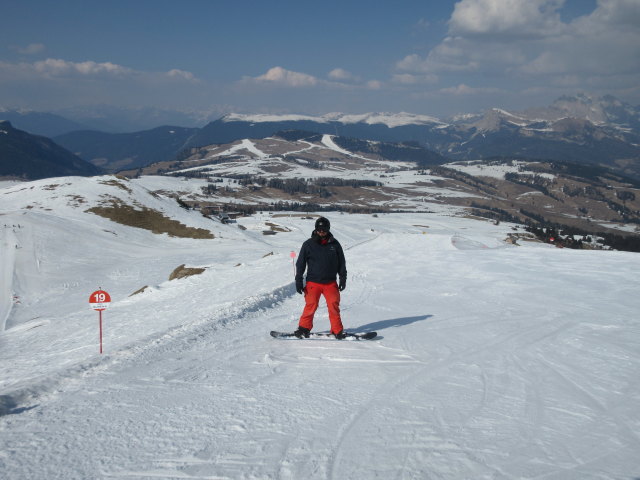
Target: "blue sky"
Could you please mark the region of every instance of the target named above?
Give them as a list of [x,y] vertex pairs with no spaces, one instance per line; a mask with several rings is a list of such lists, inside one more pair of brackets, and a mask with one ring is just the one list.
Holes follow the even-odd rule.
[[640,104],[640,0],[582,0],[336,1],[146,0],[72,1],[0,0],[0,103],[2,107],[53,111],[73,107],[103,105],[203,111],[212,115],[235,112],[324,114],[331,112],[360,113],[379,111],[428,114],[442,117],[494,107],[516,110],[551,103],[557,96],[582,92],[614,95],[633,104]]

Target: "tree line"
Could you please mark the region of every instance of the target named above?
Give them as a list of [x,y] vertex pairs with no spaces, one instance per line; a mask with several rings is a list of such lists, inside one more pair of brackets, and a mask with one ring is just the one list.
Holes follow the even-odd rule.
[[471,206],[474,215],[498,221],[503,221],[525,225],[525,229],[536,236],[540,240],[546,243],[552,243],[558,246],[577,249],[588,248],[593,248],[592,236],[600,239],[601,248],[605,245],[615,250],[635,252],[640,252],[640,237],[636,235],[621,235],[602,231],[590,232],[580,228],[549,221],[541,215],[522,208],[518,211],[522,216],[511,213],[502,209],[473,202]]

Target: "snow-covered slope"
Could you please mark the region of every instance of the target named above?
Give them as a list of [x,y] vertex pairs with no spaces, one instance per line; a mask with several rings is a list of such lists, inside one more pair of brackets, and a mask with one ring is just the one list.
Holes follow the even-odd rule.
[[[343,322],[351,331],[378,330],[376,341],[273,340],[268,331],[294,329],[304,301],[294,292],[291,251],[296,252],[313,228],[313,220],[301,216],[260,214],[226,226],[180,209],[172,199],[150,195],[145,179],[127,182],[128,192],[104,177],[95,179],[60,178],[56,183],[33,182],[1,189],[2,279],[12,278],[11,295],[15,295],[0,342],[0,467],[4,478],[204,478],[249,479],[493,478],[614,479],[637,477],[640,420],[638,375],[640,368],[637,279],[640,257],[633,253],[563,250],[532,242],[513,247],[503,241],[512,228],[443,214],[329,215],[335,235],[345,247],[349,277],[342,299]],[[211,229],[214,239],[176,238],[118,224],[84,211],[109,195],[153,208],[192,227]],[[100,286],[112,294],[112,304],[104,314],[105,355],[98,355],[98,314],[89,308],[88,295]],[[179,264],[206,268],[201,275],[169,281],[170,272]],[[328,330],[326,307],[322,304],[316,316],[316,330]],[[281,233],[263,236],[273,226]],[[128,296],[146,284],[144,293]]]

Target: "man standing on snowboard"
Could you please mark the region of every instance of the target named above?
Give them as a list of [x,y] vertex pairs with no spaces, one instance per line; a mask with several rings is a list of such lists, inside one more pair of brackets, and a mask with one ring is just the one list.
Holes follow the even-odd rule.
[[[308,338],[313,326],[313,318],[318,306],[321,294],[325,297],[328,309],[331,326],[331,332],[339,339],[345,338],[340,312],[340,291],[345,290],[347,277],[346,264],[343,250],[340,244],[333,236],[330,231],[330,223],[328,219],[321,217],[316,220],[315,227],[311,237],[303,243],[296,264],[296,291],[305,296],[305,306],[299,321],[299,327],[294,333],[297,338]],[[303,282],[303,276],[306,269],[306,286]],[[336,275],[339,279],[339,283],[336,282]]]

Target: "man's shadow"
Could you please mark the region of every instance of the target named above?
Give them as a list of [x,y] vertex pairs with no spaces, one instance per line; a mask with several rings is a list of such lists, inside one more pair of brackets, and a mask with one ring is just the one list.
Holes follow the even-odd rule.
[[14,415],[19,414],[35,408],[39,405],[35,405],[30,407],[18,407],[17,401],[12,397],[8,395],[0,395],[0,417],[6,415]]
[[374,322],[356,327],[353,329],[354,333],[385,330],[385,329],[404,326],[433,317],[433,315],[419,315],[421,316],[403,317]]

